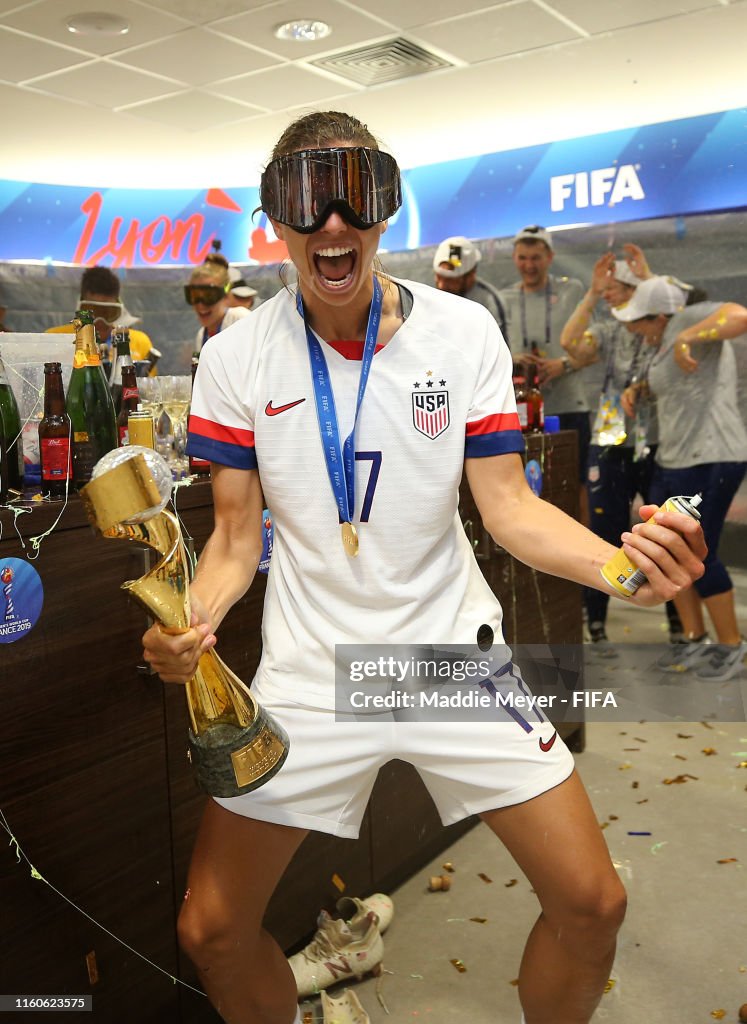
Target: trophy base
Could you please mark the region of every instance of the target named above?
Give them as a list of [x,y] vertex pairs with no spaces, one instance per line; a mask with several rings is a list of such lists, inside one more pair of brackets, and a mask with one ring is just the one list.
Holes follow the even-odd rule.
[[242,728],[228,724],[216,723],[198,736],[189,730],[189,743],[190,755],[198,786],[212,796],[221,797],[239,796],[257,789],[272,778],[281,768],[287,756],[290,741],[284,730],[258,706],[256,717],[250,726]]

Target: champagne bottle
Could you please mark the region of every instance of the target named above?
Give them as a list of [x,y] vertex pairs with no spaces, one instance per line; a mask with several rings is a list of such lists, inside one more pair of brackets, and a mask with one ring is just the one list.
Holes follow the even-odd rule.
[[139,395],[135,366],[131,363],[122,366],[121,373],[121,402],[117,422],[119,445],[124,446],[130,443],[129,439],[128,422],[130,414],[138,410],[139,402]]
[[49,362],[44,364],[45,385],[44,392],[44,415],[39,424],[39,430],[42,493],[51,497],[63,497],[72,477],[71,452],[71,422],[66,410],[60,362]]
[[[210,461],[194,456],[189,456],[188,461],[190,474],[195,475],[210,475]],[[199,361],[199,352],[192,353],[191,364],[192,387],[194,387],[194,381]]]
[[90,480],[94,464],[105,454],[118,446],[117,420],[110,390],[101,365],[92,315],[87,311],[76,312],[76,318],[72,321],[76,334],[73,368],[67,395],[66,410],[71,419],[72,433],[72,458],[73,480],[77,488]]
[[5,437],[6,461],[6,471],[7,480],[4,485],[6,489],[21,491],[23,486],[24,465],[23,458],[23,449],[20,414],[15,396],[9,382],[1,356],[0,357],[0,420],[2,424],[0,428]]
[[112,333],[112,339],[116,352],[116,356],[112,366],[109,382],[116,414],[118,418],[121,410],[123,381],[122,374],[124,366],[134,366],[131,355],[129,329],[120,327],[116,327]]

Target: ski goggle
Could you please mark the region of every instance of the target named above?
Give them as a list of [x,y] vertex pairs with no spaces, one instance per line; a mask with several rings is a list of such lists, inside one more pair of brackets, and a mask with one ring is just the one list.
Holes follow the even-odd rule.
[[402,203],[400,175],[396,161],[390,154],[364,147],[347,148],[309,149],[283,156],[271,161],[262,176],[260,188],[261,207],[268,216],[300,233],[311,233],[319,229],[333,210],[337,210],[349,224],[358,229],[368,229],[392,216]]
[[184,285],[184,292],[186,303],[192,306],[198,304],[202,304],[208,306],[212,306],[225,297],[228,289],[229,288],[217,285],[193,284]]
[[122,314],[123,306],[121,302],[115,301],[109,302],[87,299],[79,298],[77,308],[90,312],[95,319],[101,320],[109,325],[113,325],[117,323]]

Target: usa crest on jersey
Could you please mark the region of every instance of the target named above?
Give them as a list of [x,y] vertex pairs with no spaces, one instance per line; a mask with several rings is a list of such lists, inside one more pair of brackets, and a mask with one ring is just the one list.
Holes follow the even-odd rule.
[[449,398],[447,390],[429,392],[412,391],[413,424],[419,432],[429,438],[434,439],[446,430],[450,422]]

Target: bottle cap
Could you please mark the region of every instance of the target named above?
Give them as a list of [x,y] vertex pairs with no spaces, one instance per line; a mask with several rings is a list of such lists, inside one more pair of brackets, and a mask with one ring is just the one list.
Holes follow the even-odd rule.
[[698,493],[690,498],[690,503],[693,508],[697,508],[701,504],[703,499],[702,494]]
[[559,417],[556,415],[546,415],[544,419],[544,433],[554,433],[560,431]]

